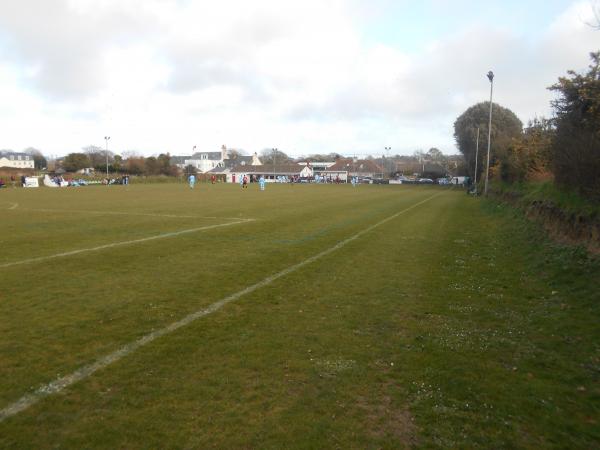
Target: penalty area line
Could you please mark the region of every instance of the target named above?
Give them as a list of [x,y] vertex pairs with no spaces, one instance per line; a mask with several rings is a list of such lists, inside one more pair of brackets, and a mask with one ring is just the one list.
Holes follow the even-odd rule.
[[210,225],[161,234],[127,241],[123,241],[106,244],[95,247],[79,249],[50,255],[32,258],[0,264],[0,268],[4,268],[33,263],[64,257],[71,256],[83,253],[98,251],[111,248],[141,243],[183,235],[217,228],[231,226],[256,220],[254,219],[238,219],[237,221],[221,224]]
[[142,347],[165,335],[169,334],[201,318],[217,311],[229,303],[233,302],[245,295],[251,293],[340,249],[380,226],[442,194],[438,193],[414,204],[374,224],[339,242],[333,246],[300,262],[270,276],[242,290],[228,296],[212,304],[206,308],[192,313],[177,321],[172,323],[161,329],[152,332],[135,341],[128,343],[117,350],[100,358],[91,364],[82,367],[68,375],[58,378],[51,382],[38,388],[35,392],[25,395],[16,401],[0,410],[0,423],[9,418],[29,408],[44,398],[62,391],[68,387],[92,375],[97,371],[102,369],[132,353]]

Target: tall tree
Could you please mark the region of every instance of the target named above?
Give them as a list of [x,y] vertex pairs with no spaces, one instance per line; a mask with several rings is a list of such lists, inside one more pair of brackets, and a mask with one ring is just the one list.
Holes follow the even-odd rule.
[[438,149],[434,147],[431,147],[426,154],[426,158],[430,161],[437,163],[442,164],[445,162],[445,157],[443,153]]
[[123,168],[123,158],[119,155],[114,155],[112,166],[114,172],[121,172]]
[[[83,152],[88,155],[90,162],[90,166],[98,170],[105,170],[107,161],[107,150],[97,146],[90,145],[82,148]],[[114,154],[110,151],[108,151],[108,163],[110,164],[114,162]]]
[[29,147],[24,150],[24,153],[28,154],[32,156],[33,156],[34,162],[34,168],[39,170],[44,169],[47,167],[47,160],[43,155],[41,151],[32,147]]
[[[482,102],[472,106],[457,118],[454,124],[454,136],[459,150],[463,155],[468,168],[469,174],[474,175],[475,165],[477,128],[479,128],[479,147],[478,170],[479,174],[485,170],[484,163],[486,159],[489,111],[489,102]],[[513,139],[518,138],[522,132],[523,124],[511,110],[494,103],[493,110],[491,136],[490,165],[494,165],[499,160],[507,157],[507,151]]]
[[518,181],[547,179],[551,177],[549,171],[549,156],[550,148],[554,132],[552,121],[544,118],[536,119],[530,121],[519,139],[515,139],[509,147],[507,153],[507,158],[504,159],[500,168],[500,174],[503,181],[512,182]]
[[276,149],[264,149],[261,153],[261,160],[264,165],[281,164],[285,164],[293,162],[293,159],[288,156],[287,154],[280,150]]
[[160,174],[171,176],[176,175],[177,171],[176,167],[171,165],[171,157],[169,153],[161,153],[157,158],[158,169]]
[[156,175],[160,174],[160,166],[158,161],[156,157],[152,156],[145,158],[144,166],[145,170],[144,171],[146,175]]
[[79,170],[90,166],[90,160],[88,156],[84,153],[70,153],[64,158],[63,163],[63,167],[66,171],[71,172],[75,172]]
[[586,196],[600,200],[600,52],[590,53],[592,62],[585,74],[578,74],[573,71],[568,71],[568,76],[559,78],[558,82],[548,89],[556,92],[560,95],[552,104],[555,114],[555,121],[556,129],[550,152],[551,165],[557,184],[576,189]]
[[143,157],[137,156],[130,156],[125,160],[124,165],[125,170],[130,174],[135,175],[139,175],[145,172],[145,161]]
[[233,160],[237,159],[241,156],[243,156],[243,152],[239,150],[235,149],[227,149],[227,154],[229,159]]
[[328,161],[328,157],[327,155],[317,154],[312,154],[305,158],[304,157],[299,159],[305,160],[309,160],[315,162],[321,162]]

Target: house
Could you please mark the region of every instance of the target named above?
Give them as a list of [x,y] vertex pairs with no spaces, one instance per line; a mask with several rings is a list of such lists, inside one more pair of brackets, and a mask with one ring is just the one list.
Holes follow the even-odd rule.
[[326,181],[330,181],[332,182],[338,180],[343,182],[347,182],[348,171],[343,169],[339,170],[339,168],[334,167],[338,161],[332,162],[319,162],[311,161],[306,163],[312,167],[315,176],[319,176],[325,178]]
[[325,162],[321,161],[299,160],[298,164],[304,165],[308,164],[313,170],[314,176],[323,176],[323,173],[327,171],[329,168],[335,164],[335,161],[331,161]]
[[339,176],[340,180],[345,181],[349,178],[355,177],[364,178],[382,178],[385,170],[372,160],[360,160],[352,158],[340,158],[331,166],[321,173],[328,178],[336,179],[334,177]]
[[234,168],[238,166],[258,166],[262,164],[256,152],[251,156],[240,155],[238,154],[234,155],[229,158],[225,159],[218,165],[214,168],[207,172],[208,174],[224,177],[227,182],[232,182],[232,177],[231,173]]
[[314,174],[312,167],[308,164],[304,165],[292,163],[287,163],[283,164],[255,165],[238,165],[231,170],[230,176],[228,176],[228,182],[239,182],[240,178],[246,175],[256,180],[261,176],[264,176],[265,180],[269,182],[275,182],[279,177],[290,178],[297,178],[301,179],[312,178]]
[[314,173],[319,175],[335,164],[335,161],[330,161],[326,162],[320,161],[313,161],[307,160],[305,161],[299,161],[298,164],[306,164],[306,163],[310,164],[313,169]]
[[0,167],[4,167],[24,169],[34,169],[34,160],[33,156],[24,153],[8,151],[0,151]]
[[223,146],[221,152],[197,152],[187,159],[184,160],[184,167],[193,166],[197,171],[202,173],[207,172],[222,163],[226,156],[226,151]]
[[190,156],[172,156],[170,162],[183,170],[188,166],[194,167],[198,173],[207,173],[224,174],[228,171],[224,169],[230,169],[239,164],[259,165],[260,161],[256,153],[251,156],[243,156],[239,155],[233,158],[228,158],[228,150],[224,144],[219,152],[197,152]]
[[219,165],[227,156],[226,147],[222,146],[221,151],[215,152],[198,152],[194,153],[190,156],[172,156],[170,160],[171,164],[176,166],[181,169],[184,169],[189,166],[194,167],[197,172],[202,173],[208,172]]

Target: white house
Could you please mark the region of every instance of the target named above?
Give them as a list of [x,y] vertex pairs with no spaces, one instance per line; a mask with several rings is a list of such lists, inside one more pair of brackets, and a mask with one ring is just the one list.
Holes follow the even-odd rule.
[[171,164],[175,165],[183,170],[186,166],[191,166],[195,168],[197,172],[204,173],[209,171],[222,164],[223,160],[227,158],[227,148],[223,145],[220,152],[197,152],[190,156],[175,156],[171,157]]
[[213,169],[223,162],[226,157],[226,149],[222,148],[221,152],[197,152],[192,155],[189,159],[184,159],[184,168],[190,165],[196,168],[197,171],[202,173],[207,172]]
[[228,158],[228,151],[225,145],[223,145],[220,152],[197,152],[190,156],[173,156],[170,163],[184,170],[188,166],[194,167],[197,172],[205,173],[209,172],[217,174],[227,174],[235,166],[240,164],[249,165],[260,165],[261,163],[256,153],[251,156],[236,155],[235,158]]
[[256,152],[251,156],[235,155],[234,158],[225,159],[216,167],[208,172],[210,174],[225,176],[225,180],[228,182],[232,182],[232,171],[235,167],[240,166],[258,166],[262,164]]
[[239,165],[233,168],[227,178],[227,182],[239,182],[239,179],[245,175],[252,177],[257,180],[260,176],[264,176],[266,181],[274,181],[278,179],[278,177],[293,178],[312,178],[314,174],[310,164],[302,165],[301,164],[285,163],[286,164],[250,165]]
[[24,169],[34,169],[34,160],[33,156],[24,153],[7,151],[0,151],[0,167],[6,167]]

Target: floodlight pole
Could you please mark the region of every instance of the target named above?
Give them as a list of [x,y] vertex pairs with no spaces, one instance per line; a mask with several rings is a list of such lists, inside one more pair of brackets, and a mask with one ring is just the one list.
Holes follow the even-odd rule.
[[492,108],[493,83],[494,73],[490,70],[487,75],[490,82],[490,100],[489,115],[488,132],[487,155],[487,163],[485,185],[483,194],[487,196],[488,188],[489,170],[490,160],[491,135]]
[[104,137],[105,141],[106,145],[105,144],[106,150],[106,175],[108,181],[108,179],[108,141],[110,140],[110,136],[106,136]]
[[274,183],[276,179],[275,176],[276,176],[275,174],[276,156],[278,148],[272,148],[273,154],[273,177]]
[[[386,152],[387,156],[386,161],[386,165],[388,165],[388,171],[389,169],[389,153],[391,149],[391,147],[385,147]],[[384,166],[384,170],[386,169]],[[388,172],[388,176],[389,178],[389,174]]]
[[478,157],[479,137],[480,129],[478,126],[477,130],[476,145],[476,149],[475,168],[474,180],[475,190],[475,194],[477,194],[477,177],[478,161]]

